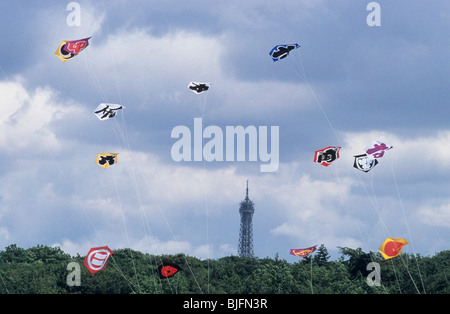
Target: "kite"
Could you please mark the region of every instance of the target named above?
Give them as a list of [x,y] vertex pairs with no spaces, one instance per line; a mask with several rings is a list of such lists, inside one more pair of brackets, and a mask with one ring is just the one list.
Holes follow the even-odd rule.
[[124,108],[123,107],[123,106],[118,104],[100,103],[102,104],[98,105],[94,112],[94,113],[98,118],[100,120],[104,120],[112,118],[116,115],[116,111]]
[[190,82],[190,85],[189,83],[188,88],[194,92],[194,93],[199,94],[208,90],[209,90],[210,84],[206,83],[194,82]]
[[383,143],[376,141],[372,141],[372,143],[368,146],[367,146],[365,150],[366,154],[373,157],[374,158],[380,158],[384,155],[385,151],[386,151],[393,148],[394,147],[386,144],[387,143]]
[[315,151],[314,159],[314,163],[315,162],[327,167],[328,166],[334,161],[339,158],[339,151],[341,147],[329,146],[331,147],[327,147],[320,150]]
[[69,41],[62,41],[55,53],[63,62],[65,62],[70,59],[76,56],[77,55],[89,45],[89,41],[90,37],[82,39]]
[[86,257],[83,264],[86,266],[89,271],[93,274],[101,270],[106,267],[106,265],[108,258],[114,253],[106,246],[102,247],[91,248]]
[[281,60],[288,56],[290,51],[294,49],[296,49],[300,47],[301,46],[296,43],[294,44],[288,44],[276,45],[269,53],[269,54],[274,62]]
[[174,264],[166,264],[158,267],[158,273],[161,279],[168,278],[174,276],[177,272],[181,270],[180,267]]
[[96,161],[97,164],[104,168],[106,168],[117,163],[117,157],[118,153],[106,153],[104,154],[98,154]]
[[382,244],[379,249],[380,253],[382,254],[385,259],[389,259],[398,256],[401,252],[403,246],[408,244],[410,243],[406,240],[402,238],[392,238],[388,237]]
[[366,154],[363,154],[359,155],[353,156],[355,157],[353,167],[364,172],[368,172],[369,171],[378,164],[378,160],[373,157]]
[[307,248],[301,249],[291,249],[289,254],[301,257],[306,257],[315,251],[317,245],[315,245],[315,246]]

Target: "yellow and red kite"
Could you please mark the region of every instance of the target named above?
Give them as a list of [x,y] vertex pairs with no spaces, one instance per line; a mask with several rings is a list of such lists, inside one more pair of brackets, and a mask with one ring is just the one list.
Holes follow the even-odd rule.
[[315,245],[315,246],[307,248],[301,249],[291,249],[289,254],[301,257],[306,257],[315,251],[317,245]]
[[392,238],[388,237],[382,244],[379,249],[380,253],[382,254],[385,259],[389,259],[398,256],[401,252],[403,246],[409,244],[409,243],[406,239],[400,238]]

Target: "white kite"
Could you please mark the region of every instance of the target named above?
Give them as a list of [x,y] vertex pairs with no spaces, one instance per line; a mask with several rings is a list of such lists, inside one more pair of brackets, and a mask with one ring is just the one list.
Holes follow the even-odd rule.
[[121,105],[117,104],[102,103],[95,109],[94,113],[99,119],[100,120],[104,120],[112,118],[115,116],[117,111],[122,109],[125,108]]

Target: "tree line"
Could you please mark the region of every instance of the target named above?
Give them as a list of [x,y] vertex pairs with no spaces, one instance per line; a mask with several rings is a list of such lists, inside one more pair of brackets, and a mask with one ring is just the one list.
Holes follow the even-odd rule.
[[[294,263],[290,263],[278,257],[268,258],[228,256],[216,259],[201,260],[184,254],[162,255],[153,255],[125,248],[114,250],[104,269],[92,275],[83,264],[84,256],[70,256],[59,248],[40,245],[26,249],[13,244],[0,251],[0,294],[7,294],[446,294],[450,293],[450,250],[441,251],[432,256],[423,256],[404,253],[387,261],[377,252],[364,252],[359,248],[355,249],[344,247],[340,248],[340,258],[330,261],[327,249],[322,244],[315,253]],[[168,263],[180,266],[180,271],[170,278],[160,278],[157,267]],[[79,269],[68,267],[71,262],[79,265]],[[76,285],[73,278],[77,276],[79,280]]]

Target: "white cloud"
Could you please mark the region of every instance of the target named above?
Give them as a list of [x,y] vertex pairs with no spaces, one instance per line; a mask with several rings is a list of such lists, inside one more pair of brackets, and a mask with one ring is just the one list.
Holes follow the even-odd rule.
[[[342,226],[346,226],[347,231],[354,229],[354,222],[349,213],[344,209],[347,203],[351,201],[351,188],[354,184],[353,180],[342,176],[340,179],[332,178],[325,180],[314,179],[307,175],[304,175],[293,182],[289,182],[284,175],[278,178],[276,184],[266,182],[267,195],[271,195],[274,201],[277,205],[277,216],[280,217],[282,222],[271,230],[272,234],[278,236],[285,235],[297,240],[323,241],[327,239],[334,244],[341,238],[347,238],[347,235],[341,236]],[[287,173],[290,169],[289,165],[283,165]]]
[[109,232],[102,230],[100,235],[91,239],[82,239],[77,241],[73,241],[69,239],[65,239],[60,243],[53,243],[53,247],[59,247],[65,252],[73,256],[77,254],[84,255],[88,252],[90,248],[106,245],[111,249],[114,250],[126,248],[130,248],[137,251],[144,252],[155,255],[168,254],[177,254],[181,252],[195,256],[200,256],[203,258],[209,256],[204,246],[194,247],[187,241],[179,241],[175,239],[165,240],[165,241],[157,237],[150,235],[145,235],[141,237],[126,237],[117,233],[117,231],[111,230]]
[[419,207],[415,215],[422,223],[432,226],[439,227],[443,227],[450,228],[450,203],[446,203],[448,204],[443,204],[439,206],[423,206]]
[[207,81],[216,78],[220,67],[219,62],[222,46],[220,38],[205,36],[201,34],[183,31],[175,31],[162,36],[153,35],[151,31],[140,29],[133,30],[109,35],[107,41],[93,44],[84,51],[89,70],[98,77],[102,88],[107,97],[119,97],[119,95],[129,95],[140,96],[142,100],[152,100],[153,105],[170,96],[177,100],[176,92],[187,90],[187,86],[190,81]]
[[[162,35],[153,34],[150,29],[133,28],[116,33],[111,33],[106,41],[96,42],[94,37],[91,45],[78,57],[83,59],[83,64],[92,80],[91,90],[97,89],[101,98],[105,101],[118,102],[140,109],[148,110],[163,103],[168,104],[167,112],[178,110],[182,106],[188,106],[192,103],[204,101],[208,114],[228,118],[251,114],[255,116],[279,114],[283,110],[296,110],[310,107],[313,102],[312,95],[302,83],[282,82],[270,79],[263,81],[245,81],[231,75],[223,57],[228,53],[229,45],[233,45],[233,39],[226,34],[213,35],[183,30],[174,30]],[[187,87],[190,81],[210,82],[212,86],[204,98],[191,94]],[[268,57],[267,65],[272,66]],[[80,80],[72,75],[73,80]],[[86,84],[81,79],[79,84]]]
[[216,255],[221,257],[224,256],[232,255],[236,255],[238,254],[236,245],[227,244],[223,244],[219,246],[219,253]]
[[[108,244],[112,247],[127,247],[158,252],[182,252],[215,256],[235,251],[226,235],[210,242],[202,238],[205,218],[220,219],[223,228],[209,229],[210,235],[227,234],[225,219],[237,213],[238,201],[244,197],[245,180],[250,179],[251,198],[257,203],[256,218],[264,217],[264,234],[278,242],[274,250],[286,239],[319,241],[331,246],[357,246],[361,243],[360,229],[373,239],[371,225],[373,218],[383,220],[391,232],[398,232],[405,222],[392,219],[398,216],[400,195],[415,239],[430,231],[429,226],[447,228],[449,206],[440,194],[450,167],[449,151],[450,131],[442,130],[422,136],[397,135],[382,124],[391,125],[392,121],[375,121],[379,130],[352,132],[343,132],[341,158],[328,168],[315,167],[309,156],[303,161],[304,148],[288,142],[280,151],[301,150],[294,163],[289,163],[280,155],[281,164],[278,173],[262,174],[251,164],[228,163],[210,164],[165,161],[171,153],[160,149],[171,142],[169,131],[164,139],[154,137],[175,126],[172,117],[186,125],[192,123],[192,110],[180,121],[180,110],[200,101],[186,88],[190,80],[207,81],[213,84],[206,98],[207,119],[231,122],[235,119],[248,125],[260,121],[280,119],[280,128],[293,129],[297,116],[309,124],[295,129],[314,131],[313,126],[323,130],[323,124],[313,125],[321,111],[310,107],[314,100],[303,84],[291,81],[295,74],[284,68],[285,62],[273,67],[267,52],[278,41],[299,40],[305,57],[305,64],[317,95],[325,108],[336,102],[328,87],[317,83],[344,76],[346,82],[338,88],[351,109],[372,95],[359,93],[371,88],[359,75],[376,78],[385,73],[384,65],[390,65],[391,77],[403,76],[399,81],[404,87],[433,85],[432,76],[427,74],[425,85],[418,81],[424,76],[404,77],[404,65],[410,62],[396,64],[386,49],[374,49],[377,59],[367,65],[355,56],[375,46],[368,45],[375,29],[368,29],[364,19],[352,19],[355,6],[327,5],[322,1],[307,1],[265,7],[255,1],[220,8],[204,6],[193,26],[191,16],[183,18],[180,7],[153,3],[143,7],[127,5],[125,1],[101,5],[81,1],[81,27],[66,26],[66,2],[55,7],[23,6],[24,10],[36,10],[32,21],[16,20],[6,27],[22,30],[33,28],[33,32],[14,35],[8,51],[23,51],[23,39],[34,42],[33,59],[11,61],[5,74],[13,78],[13,71],[22,71],[23,79],[0,82],[0,147],[3,165],[0,192],[0,240],[22,243],[62,242],[65,249],[83,254],[91,247]],[[130,135],[152,138],[152,145],[141,144],[132,150],[124,149],[101,131],[106,124],[98,124],[91,111],[100,100],[121,101],[127,108]],[[395,146],[367,176],[353,168],[353,155],[361,153],[371,140],[385,141]],[[91,45],[73,60],[64,64],[53,54],[61,40],[82,38],[92,36]],[[105,171],[94,164],[95,154],[118,147],[119,164]],[[143,18],[147,9],[150,14],[167,13],[163,25],[156,25],[155,20]],[[381,41],[402,38],[406,30],[415,32],[412,24],[404,26],[395,37],[376,37]],[[332,121],[353,124],[344,109],[339,111]],[[438,112],[429,111],[430,120],[445,124],[445,111]],[[364,109],[391,112],[392,105],[383,102]],[[338,32],[360,24],[362,28],[343,36],[335,36]],[[423,37],[414,36],[415,43],[407,47],[423,47]],[[391,91],[392,86],[381,80],[376,89]],[[429,73],[436,78],[443,77],[441,70],[431,67]],[[411,105],[408,117],[412,118],[421,107]],[[432,195],[416,188],[418,184],[437,192]],[[413,58],[421,59],[428,50],[420,49]],[[202,30],[204,16],[213,26]],[[363,34],[366,39],[363,45],[353,43]],[[317,16],[328,18],[318,29]],[[433,92],[434,99],[445,99],[440,92]],[[419,228],[411,215],[424,221]],[[147,123],[146,113],[159,123]],[[437,45],[430,52],[443,50]],[[437,81],[438,90],[445,80]],[[361,84],[355,93],[355,81]],[[411,125],[416,131],[421,125]],[[267,239],[255,239],[258,244]]]
[[[209,215],[221,215],[228,204],[237,204],[236,196],[242,195],[246,178],[258,184],[251,190],[255,192],[253,199],[263,206],[268,202],[277,206],[277,217],[270,233],[275,237],[286,236],[293,239],[316,241],[331,246],[361,246],[362,240],[358,239],[358,223],[365,224],[364,218],[351,216],[355,213],[350,204],[360,202],[360,197],[352,194],[358,186],[351,163],[346,166],[339,165],[340,159],[327,170],[334,175],[320,178],[313,176],[314,171],[306,171],[299,177],[299,164],[281,163],[279,173],[268,175],[248,175],[238,172],[241,165],[228,163],[215,167],[207,163],[202,167],[197,164],[185,162],[163,162],[158,154],[126,150],[119,153],[119,163],[108,169],[93,171],[91,167],[97,167],[93,162],[88,165],[79,163],[80,157],[78,153],[68,157],[67,163],[80,165],[66,173],[66,178],[76,179],[76,184],[68,181],[67,199],[73,202],[67,209],[87,213],[94,226],[92,238],[87,234],[76,240],[65,237],[62,246],[63,250],[83,254],[87,247],[108,244],[112,247],[128,247],[156,254],[182,252],[195,254],[204,258],[236,252],[229,244],[205,244],[206,240],[195,244],[194,238],[186,237],[179,226],[186,217],[203,217],[207,211]],[[53,122],[75,113],[85,113],[77,110],[71,101],[66,101],[66,106],[61,106],[56,93],[48,88],[38,88],[29,93],[20,82],[7,82],[0,85],[5,95],[4,101],[13,106],[2,106],[2,146],[11,143],[11,136],[22,135],[26,138],[19,144],[7,147],[13,152],[37,149],[54,150],[63,147],[56,131],[50,127]],[[347,133],[344,138],[347,145],[340,156],[347,161],[352,155],[363,150],[371,140],[385,140],[395,147],[385,155],[406,160],[409,153],[416,151],[415,163],[427,164],[434,155],[422,150],[426,146],[444,159],[450,136],[448,132],[441,132],[434,136],[406,139],[379,131],[362,133]],[[29,172],[17,170],[8,177],[17,182],[2,189],[2,207],[20,199],[22,190],[13,186],[21,186]],[[57,194],[54,182],[44,182],[43,186],[28,196],[35,195],[38,205],[56,206],[66,196]],[[448,205],[437,208],[423,207],[418,211],[424,216],[427,223],[447,227]],[[84,153],[97,149],[79,137],[75,146]],[[55,160],[51,163],[36,164],[37,167],[47,167],[61,161]],[[397,172],[398,177],[405,171],[409,171],[404,163]],[[193,223],[184,227],[194,231],[198,226]],[[391,193],[387,198],[396,199],[397,193]],[[33,220],[33,224],[38,229],[41,222]],[[2,234],[9,237],[9,231],[4,228]],[[445,170],[448,165],[445,161],[440,166]],[[35,114],[40,118],[33,122]],[[101,244],[93,239],[101,238]],[[144,232],[147,227],[152,231]],[[158,235],[163,230],[165,235]],[[109,192],[104,188],[110,186]],[[98,193],[99,186],[103,192]]]
[[439,130],[434,133],[426,136],[410,137],[401,136],[383,131],[374,130],[370,131],[354,133],[349,131],[343,135],[345,146],[342,150],[342,157],[347,159],[352,158],[351,156],[364,153],[365,147],[369,145],[371,141],[380,141],[392,145],[394,148],[386,152],[379,162],[387,165],[387,169],[391,169],[405,176],[415,176],[419,177],[425,174],[439,173],[450,170],[450,158],[448,158],[450,151],[450,130]]
[[[79,39],[95,35],[99,35],[103,32],[105,25],[105,14],[100,9],[96,9],[92,4],[86,1],[80,2],[80,26],[70,26],[67,22],[67,18],[74,10],[71,11],[67,10],[67,5],[70,1],[66,3],[61,3],[61,5],[46,8],[38,11],[36,15],[36,21],[33,26],[46,31],[44,33],[47,38],[58,38],[62,41]],[[59,23],[57,25],[60,27],[55,27],[55,23],[56,19]],[[57,45],[61,42],[55,44]]]
[[0,100],[0,147],[3,152],[26,153],[52,151],[58,150],[61,147],[56,132],[52,127],[52,123],[56,121],[80,112],[72,103],[66,102],[62,106],[57,99],[57,95],[51,88],[45,87],[41,87],[37,88],[33,91],[27,91],[20,79],[13,82],[9,81],[0,82],[0,93],[2,96]]
[[[221,167],[209,167],[208,163],[203,168],[191,163],[163,163],[157,155],[141,152],[127,151],[122,153],[114,175],[114,181],[118,183],[122,205],[126,209],[127,228],[131,230],[142,224],[141,209],[149,221],[156,235],[160,232],[167,233],[162,241],[151,235],[153,246],[162,250],[181,245],[183,252],[193,252],[213,255],[223,253],[223,247],[215,248],[219,244],[210,245],[198,243],[198,247],[193,245],[194,238],[188,236],[180,242],[175,239],[180,238],[199,226],[192,221],[205,215],[222,215],[229,204],[237,205],[239,195],[244,196],[245,180],[250,179],[251,197],[258,205],[258,211],[268,211],[273,207],[277,208],[270,232],[273,236],[324,243],[331,247],[341,246],[360,247],[372,237],[371,233],[386,228],[393,232],[403,231],[404,227],[392,224],[390,219],[401,214],[397,190],[392,190],[382,195],[376,195],[377,186],[371,187],[372,182],[364,180],[357,180],[350,162],[347,166],[348,171],[337,170],[338,164],[334,164],[325,170],[332,176],[323,176],[319,178],[306,173],[298,177],[298,163],[281,163],[278,174],[264,175],[242,174],[238,172],[239,164],[225,164]],[[118,230],[124,230],[118,213],[120,209],[110,196],[91,197],[95,206],[103,209],[103,215],[111,209],[110,218],[113,222],[117,218]],[[135,234],[133,236],[141,248],[147,240]],[[355,141],[365,148],[366,142],[364,136]],[[414,203],[409,198],[401,200],[407,206]],[[430,214],[427,219],[431,223],[439,220]],[[439,211],[441,219],[445,218],[446,208]],[[191,224],[179,228],[188,217]],[[394,149],[388,153],[395,153],[396,146],[394,141]],[[137,201],[134,195],[140,195],[141,199]],[[415,208],[408,208],[407,213],[412,212]],[[93,190],[88,184],[85,189]],[[159,221],[158,227],[154,225],[155,221]],[[233,252],[230,245],[227,252]],[[375,168],[373,171],[386,171]],[[375,180],[375,186],[381,182]]]
[[98,197],[91,198],[83,200],[80,205],[88,211],[94,215],[100,215],[106,218],[111,219],[116,219],[121,217],[122,213],[122,209],[118,203],[118,201],[109,196],[110,194],[108,193],[106,198]]
[[1,227],[0,230],[0,239],[5,239],[5,240],[9,239],[9,232],[7,228],[5,227]]
[[214,98],[221,99],[221,104],[220,108],[215,102],[208,100],[206,109],[210,112],[213,112],[215,116],[222,117],[229,119],[236,118],[241,119],[242,116],[250,116],[254,119],[260,119],[265,116],[270,118],[282,116],[281,112],[297,112],[306,109],[310,109],[314,105],[314,100],[309,90],[304,84],[288,82],[279,82],[274,80],[256,81],[242,81],[236,78],[221,81],[221,86],[212,86],[211,93],[215,93]]

